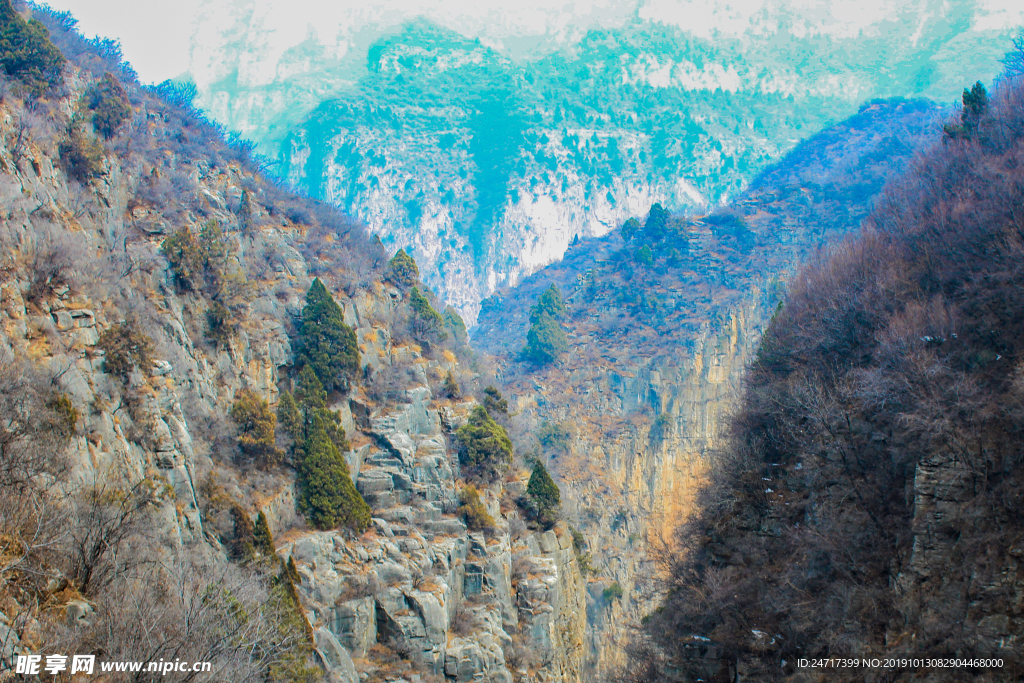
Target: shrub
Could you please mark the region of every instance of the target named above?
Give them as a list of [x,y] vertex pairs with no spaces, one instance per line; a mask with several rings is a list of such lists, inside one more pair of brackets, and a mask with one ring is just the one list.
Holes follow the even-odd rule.
[[16,79],[27,91],[31,96],[40,96],[50,87],[59,82],[65,59],[58,48],[51,42],[49,32],[39,20],[31,19],[26,22],[14,9],[10,0],[0,0],[0,68],[7,75]]
[[263,470],[280,464],[283,454],[275,445],[276,416],[271,412],[266,400],[250,390],[242,389],[236,396],[236,400],[230,411],[230,416],[239,428],[238,445],[243,456]]
[[410,292],[410,307],[412,311],[411,325],[414,336],[420,341],[428,343],[438,343],[445,340],[448,335],[445,329],[442,317],[431,305],[428,299],[419,291],[418,287],[413,286]]
[[498,389],[492,385],[484,389],[483,405],[489,414],[497,414],[508,415],[508,401],[502,395]]
[[513,447],[506,430],[492,419],[484,407],[476,406],[473,410],[467,424],[457,429],[457,437],[460,443],[460,460],[471,475],[486,481],[492,481],[507,470],[512,461]]
[[387,281],[391,282],[397,286],[404,288],[412,287],[419,279],[419,273],[418,268],[413,258],[404,251],[404,249],[399,249],[394,256],[388,263],[384,276]]
[[568,452],[572,438],[572,434],[564,424],[555,422],[546,421],[542,423],[538,432],[538,439],[545,448],[556,450],[564,453]]
[[66,286],[70,286],[75,266],[75,256],[69,248],[61,245],[51,248],[38,251],[33,260],[31,271],[31,281],[26,297],[27,301],[39,305],[51,295],[54,289]]
[[607,602],[611,602],[613,600],[620,600],[623,596],[624,592],[619,583],[615,582],[603,590],[602,595],[603,599]]
[[470,484],[462,489],[459,496],[460,506],[457,510],[457,514],[461,516],[471,531],[492,529],[495,525],[494,519],[489,515],[485,506],[481,500],[477,489]]
[[527,361],[540,366],[555,362],[560,356],[568,351],[568,341],[564,331],[555,319],[544,313],[532,324],[527,334],[527,343],[522,352],[522,358]]
[[558,487],[554,482],[542,462],[538,459],[535,463],[527,488],[527,494],[526,507],[529,517],[546,529],[550,529],[558,519],[558,509],[560,505],[560,492]]
[[466,344],[468,340],[468,333],[465,323],[459,314],[452,307],[447,307],[443,314],[444,327],[453,338],[457,344],[462,345]]
[[449,370],[446,377],[444,387],[444,392],[447,397],[453,399],[457,399],[461,397],[461,390],[451,370]]
[[52,431],[62,439],[68,439],[74,434],[80,415],[68,396],[62,392],[52,396],[45,404],[52,414]]
[[313,527],[323,530],[344,526],[359,532],[365,530],[370,525],[370,509],[353,484],[345,461],[337,447],[329,437],[323,420],[318,413],[313,413],[303,441],[298,470],[299,495],[298,502],[299,511],[305,515]]
[[125,90],[117,78],[108,72],[88,89],[84,96],[86,105],[92,112],[92,122],[96,131],[108,139],[113,138],[117,131],[130,116],[132,112],[131,105]]
[[60,144],[58,150],[61,164],[68,176],[84,184],[101,175],[103,171],[103,148],[85,129],[80,119],[76,116],[72,120],[67,132],[68,138]]
[[215,297],[221,294],[227,262],[228,246],[222,230],[216,221],[212,220],[203,225],[197,236],[187,225],[164,240],[161,247],[180,286],[187,290],[204,291],[208,294]]
[[206,337],[219,348],[226,347],[237,332],[239,326],[234,320],[230,310],[219,302],[213,302],[206,312]]
[[126,382],[133,368],[138,368],[143,371],[147,371],[151,368],[153,347],[151,339],[139,329],[137,321],[131,319],[113,326],[102,332],[96,346],[104,352],[104,368],[106,372],[115,376]]
[[345,323],[342,311],[320,279],[315,278],[308,292],[300,326],[297,348],[297,365],[311,367],[325,388],[347,390],[351,381],[357,376],[360,368],[360,359],[355,332]]
[[631,217],[625,221],[620,231],[624,241],[628,242],[639,232],[641,227],[639,221],[635,218]]

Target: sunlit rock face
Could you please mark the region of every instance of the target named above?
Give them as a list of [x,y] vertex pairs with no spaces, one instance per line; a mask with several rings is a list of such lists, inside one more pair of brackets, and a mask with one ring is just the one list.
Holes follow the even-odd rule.
[[571,8],[518,2],[516,10],[482,2],[337,4],[326,7],[309,0],[297,3],[254,2],[206,3],[195,26],[191,73],[198,87],[197,104],[231,129],[255,141],[281,177],[310,194],[341,206],[367,223],[391,249],[411,248],[426,281],[473,322],[483,297],[559,258],[575,237],[602,235],[656,201],[682,211],[733,198],[756,173],[812,133],[854,112],[859,104],[874,97],[923,95],[951,102],[965,84],[993,79],[1012,27],[1024,22],[1024,10],[1008,1],[946,3],[754,2],[739,8],[713,1],[574,4]]

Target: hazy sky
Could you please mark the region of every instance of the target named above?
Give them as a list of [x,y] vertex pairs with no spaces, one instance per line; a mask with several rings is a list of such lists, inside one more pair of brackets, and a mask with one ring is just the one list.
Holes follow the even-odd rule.
[[[241,17],[256,17],[264,30],[270,27],[269,51],[278,53],[311,37],[325,45],[339,44],[339,38],[366,28],[392,27],[413,16],[423,16],[468,36],[477,36],[500,47],[504,38],[519,36],[547,36],[560,43],[592,25],[617,26],[633,17],[675,24],[698,35],[707,36],[716,31],[734,35],[750,30],[765,31],[764,19],[781,10],[803,18],[793,31],[854,36],[894,13],[926,5],[927,0],[565,0],[561,8],[545,0],[302,0],[178,0],[172,3],[141,0],[48,0],[52,8],[72,11],[86,37],[97,35],[120,40],[124,53],[144,82],[157,82],[180,75],[190,69],[190,49],[193,39],[205,40],[212,32],[226,29]],[[949,0],[954,4],[974,5],[974,29],[993,29],[1024,24],[1024,3],[1019,0]]]

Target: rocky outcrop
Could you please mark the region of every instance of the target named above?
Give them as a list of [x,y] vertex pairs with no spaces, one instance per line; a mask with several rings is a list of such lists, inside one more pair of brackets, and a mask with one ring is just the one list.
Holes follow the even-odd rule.
[[[398,408],[376,410],[368,417],[376,442],[362,462],[356,484],[373,509],[373,530],[357,539],[337,531],[306,534],[279,547],[280,554],[293,558],[303,579],[299,587],[312,624],[327,631],[358,663],[379,655],[375,648],[385,647],[412,664],[411,672],[434,674],[458,681],[581,681],[583,615],[582,578],[567,528],[511,537],[508,523],[497,508],[502,487],[483,490],[483,497],[500,521],[493,533],[468,532],[462,520],[455,516],[458,465],[447,448],[443,424],[457,424],[469,404],[447,410],[444,422],[430,403],[429,388],[408,390],[405,403]],[[516,659],[516,649],[535,655],[527,667]]]
[[[28,114],[15,99],[0,102],[0,188],[3,254],[0,266],[0,363],[42,370],[80,415],[68,453],[74,485],[95,482],[118,487],[138,484],[155,493],[147,512],[159,550],[223,567],[229,560],[222,544],[231,537],[226,505],[266,514],[282,557],[294,559],[300,579],[298,595],[311,627],[317,657],[333,682],[354,683],[375,674],[409,682],[432,676],[458,681],[581,681],[582,584],[575,554],[565,550],[568,531],[560,527],[537,541],[530,532],[510,533],[508,520],[519,513],[499,507],[503,482],[480,492],[498,526],[491,532],[469,532],[456,511],[462,481],[451,435],[474,404],[451,402],[437,392],[449,371],[472,378],[450,351],[428,358],[417,345],[396,339],[392,326],[403,293],[372,277],[357,286],[338,269],[325,276],[356,335],[362,360],[361,377],[389,376],[390,385],[378,393],[367,383],[330,398],[352,447],[345,455],[354,482],[372,509],[372,527],[365,533],[309,531],[296,512],[294,474],[287,466],[258,472],[237,459],[234,426],[227,415],[240,389],[252,391],[275,408],[292,368],[292,337],[312,268],[299,250],[308,227],[271,210],[252,171],[236,164],[188,162],[169,153],[124,160],[108,151],[103,173],[88,186],[74,185],[53,159],[53,145],[23,130],[17,150],[10,145]],[[208,299],[177,281],[160,247],[168,234],[187,226],[195,233],[211,222],[223,229],[233,275],[246,283],[237,326],[227,341],[217,344],[206,337]],[[152,340],[152,358],[123,378],[109,373],[100,335],[124,323]],[[195,204],[160,208],[138,198],[145,185],[166,174],[196,191]],[[27,647],[26,624],[0,614],[0,673]],[[535,561],[551,590],[529,589],[527,599],[519,600],[518,581],[534,581],[512,566],[520,556]],[[73,255],[52,288],[38,279],[42,259]],[[514,663],[513,643],[521,649],[543,651],[545,657],[525,668]],[[66,603],[69,625],[91,620],[91,605]],[[244,229],[237,208],[245,192],[253,194]],[[156,131],[161,123],[141,117]]]

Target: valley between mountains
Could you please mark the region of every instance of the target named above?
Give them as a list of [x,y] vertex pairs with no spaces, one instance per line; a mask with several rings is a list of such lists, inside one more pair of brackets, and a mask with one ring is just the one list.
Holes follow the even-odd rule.
[[[1024,148],[1024,38],[1016,38],[998,84],[968,87],[956,107],[888,92],[826,117],[817,95],[760,97],[750,88],[709,95],[675,118],[640,85],[621,96],[647,108],[641,118],[561,100],[562,56],[525,68],[506,56],[422,23],[374,44],[361,92],[380,95],[380,107],[357,97],[325,100],[296,128],[275,131],[286,164],[275,166],[193,106],[196,92],[180,84],[142,85],[113,42],[85,39],[68,13],[0,0],[0,680],[39,680],[13,672],[27,654],[93,654],[98,660],[209,661],[213,669],[180,680],[366,683],[531,683],[745,681],[1011,681],[1021,674],[1020,440],[1024,418],[1019,342]],[[999,658],[1003,665],[959,671],[926,668],[832,672],[797,667],[798,658],[862,654],[882,657],[940,653]],[[579,48],[612,60],[579,81],[597,88],[628,41],[623,32],[589,33]],[[451,70],[488,79],[488,95],[461,111]],[[945,44],[931,25],[923,40],[934,54]],[[647,40],[684,50],[668,30]],[[105,680],[166,680],[146,671]]]

